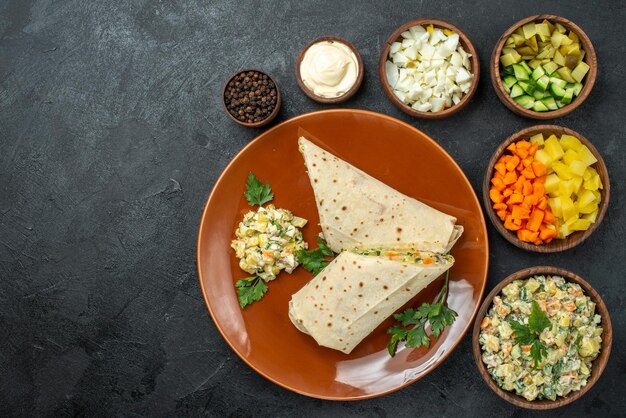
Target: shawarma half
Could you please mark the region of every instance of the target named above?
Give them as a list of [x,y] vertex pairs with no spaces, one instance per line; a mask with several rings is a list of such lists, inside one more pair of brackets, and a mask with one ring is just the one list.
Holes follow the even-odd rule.
[[289,306],[289,318],[299,330],[309,335],[320,345],[341,351],[348,354],[367,336],[386,319],[432,282],[452,267],[455,259],[447,253],[463,232],[462,226],[456,224],[456,219],[397,191],[348,163],[301,137],[299,143],[315,195],[323,234],[330,248],[339,255],[308,283],[292,296]]
[[314,193],[323,234],[330,248],[337,253],[357,247],[366,248],[380,247],[385,248],[412,248],[439,253],[448,252],[463,232],[463,227],[456,224],[456,218],[433,208],[417,200],[401,193],[352,165],[314,144],[304,137],[299,137],[299,149],[303,156]]
[[289,316],[293,324],[301,331],[312,336],[319,345],[341,351],[348,354],[382,322],[453,265],[454,261],[452,256],[412,250],[404,252],[389,250],[372,250],[360,251],[356,252],[344,251],[293,296],[289,304]]

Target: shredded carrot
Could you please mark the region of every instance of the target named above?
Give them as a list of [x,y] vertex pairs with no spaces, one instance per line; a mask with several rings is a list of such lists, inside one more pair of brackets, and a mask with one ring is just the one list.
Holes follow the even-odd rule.
[[524,219],[528,219],[530,216],[530,209],[522,205],[517,205],[512,208],[512,215],[513,219],[523,220]]
[[497,215],[503,222],[506,229],[514,231],[520,240],[533,243],[537,245],[549,242],[557,236],[557,230],[556,219],[548,208],[546,191],[544,185],[547,172],[546,166],[533,158],[540,146],[536,143],[531,143],[524,139],[507,145],[507,152],[500,157],[495,164],[489,193],[493,208]]
[[536,205],[538,200],[536,197],[537,196],[529,195],[527,196],[525,196],[523,201],[522,204],[522,205],[526,207],[531,208]]
[[523,195],[520,193],[513,193],[507,202],[507,204],[511,205],[520,204],[523,202]]
[[520,229],[520,226],[513,222],[512,215],[508,215],[505,217],[504,224],[505,228],[510,230],[515,231]]
[[542,241],[547,242],[548,242],[556,236],[556,231],[541,224],[540,228],[540,232],[539,236]]
[[490,199],[495,203],[500,203],[503,201],[503,197],[497,189],[493,188],[490,190],[489,196],[490,194]]
[[534,232],[538,231],[542,223],[544,217],[544,213],[542,210],[535,208],[531,213],[531,215],[527,224],[527,229]]
[[539,199],[536,206],[541,210],[546,210],[547,206],[547,200],[545,196],[543,196],[539,198]]
[[532,169],[531,169],[527,167],[520,173],[527,179],[534,179],[536,176]]
[[526,196],[533,194],[533,184],[529,181],[525,181],[523,185],[523,195]]
[[504,176],[503,181],[505,185],[508,185],[513,184],[517,181],[518,177],[516,172],[514,171],[508,171]]
[[496,169],[498,173],[500,173],[503,177],[506,173],[506,167],[504,162],[500,162],[496,164],[495,164],[494,168]]
[[499,191],[500,191],[504,190],[506,186],[505,185],[501,178],[495,178],[495,177],[491,179],[491,182],[495,188]]
[[507,171],[512,172],[517,167],[521,160],[517,156],[513,156],[513,158],[512,158],[505,164]]

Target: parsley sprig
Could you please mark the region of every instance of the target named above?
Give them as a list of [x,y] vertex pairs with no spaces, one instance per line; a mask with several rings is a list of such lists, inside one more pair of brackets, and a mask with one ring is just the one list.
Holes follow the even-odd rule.
[[537,367],[544,357],[547,357],[547,348],[543,342],[539,339],[540,334],[551,325],[550,321],[537,302],[533,300],[531,307],[531,313],[528,320],[528,325],[524,325],[517,321],[513,320],[508,321],[514,332],[514,338],[517,343],[525,345],[531,345],[530,354],[534,362],[534,366]]
[[250,205],[251,206],[257,205],[261,206],[266,203],[272,200],[274,196],[268,183],[262,184],[261,181],[256,178],[251,171],[248,176],[248,180],[246,186],[246,191],[244,194]]
[[[424,303],[417,309],[410,308],[398,314],[393,315],[395,319],[401,322],[401,325],[396,325],[388,329],[387,333],[392,336],[388,344],[388,352],[393,358],[397,349],[397,344],[401,341],[406,341],[406,347],[416,348],[421,346],[430,347],[430,338],[426,332],[426,323],[430,323],[431,334],[438,338],[446,326],[450,326],[455,320],[457,313],[445,305],[448,293],[449,272],[446,272],[443,286],[436,298],[433,304]],[[410,330],[405,328],[411,326]]]
[[318,245],[317,249],[308,251],[303,249],[298,250],[296,253],[296,259],[300,265],[301,264],[304,269],[310,272],[315,276],[327,266],[328,262],[327,257],[333,257],[334,253],[328,246],[326,242],[319,235],[317,238]]
[[262,278],[258,276],[252,276],[238,280],[235,284],[237,291],[237,295],[240,307],[243,308],[252,303],[261,299],[268,290],[267,286]]

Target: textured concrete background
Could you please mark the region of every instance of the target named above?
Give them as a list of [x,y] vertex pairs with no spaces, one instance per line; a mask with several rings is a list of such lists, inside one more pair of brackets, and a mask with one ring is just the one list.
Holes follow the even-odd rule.
[[[93,416],[376,416],[539,416],[505,403],[484,385],[473,363],[468,335],[449,359],[427,377],[405,389],[379,399],[351,403],[319,401],[288,392],[257,375],[229,350],[208,315],[198,286],[195,261],[195,240],[202,207],[216,179],[229,160],[259,132],[235,126],[222,111],[219,94],[228,75],[241,67],[256,67],[273,73],[282,88],[284,104],[278,121],[325,107],[312,102],[299,91],[294,78],[294,60],[301,47],[315,37],[331,34],[346,37],[360,49],[367,70],[361,91],[343,106],[375,110],[408,122],[435,138],[459,163],[478,192],[488,157],[504,137],[535,122],[512,115],[498,100],[489,82],[487,60],[500,34],[515,21],[532,14],[555,13],[576,21],[594,42],[601,67],[596,86],[586,103],[571,115],[555,122],[579,131],[593,141],[608,163],[613,192],[608,215],[598,232],[579,248],[557,255],[530,254],[514,248],[489,228],[492,250],[488,289],[509,273],[530,265],[551,264],[571,269],[589,280],[598,289],[611,312],[616,335],[608,368],[596,386],[581,401],[550,414],[557,416],[618,416],[626,411],[625,307],[624,285],[625,187],[625,50],[623,26],[625,2],[513,2],[456,1],[368,2],[303,2],[241,3],[200,0],[172,1],[106,1],[4,0],[0,2],[0,325],[0,414],[20,416],[80,415]],[[449,20],[465,30],[479,51],[483,73],[471,107],[444,121],[420,121],[405,116],[385,98],[376,75],[380,46],[395,27],[411,19],[430,16]]]

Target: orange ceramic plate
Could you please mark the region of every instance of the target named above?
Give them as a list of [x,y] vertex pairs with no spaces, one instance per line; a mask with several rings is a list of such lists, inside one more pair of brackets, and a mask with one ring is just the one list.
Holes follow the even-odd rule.
[[[337,109],[304,114],[272,128],[255,139],[234,158],[219,178],[206,204],[200,227],[197,252],[200,283],[207,306],[219,330],[235,352],[256,371],[275,383],[301,394],[324,399],[351,400],[375,397],[404,387],[429,373],[451,353],[468,329],[476,313],[485,287],[488,267],[488,246],[485,223],[477,197],[461,169],[442,148],[422,132],[405,123],[384,115],[360,110]],[[260,180],[269,182],[275,197],[272,203],[310,221],[303,230],[304,238],[313,248],[318,247],[314,239],[320,231],[318,214],[313,193],[297,143],[299,129],[304,129],[316,137],[319,145],[396,189],[456,217],[466,230],[452,251],[457,263],[452,268],[448,303],[459,315],[455,322],[430,348],[408,349],[401,346],[395,357],[390,357],[385,348],[389,338],[385,331],[394,321],[389,318],[356,347],[350,355],[317,345],[313,339],[297,330],[288,319],[288,302],[291,296],[313,277],[300,267],[290,275],[283,272],[273,281],[263,299],[240,310],[233,282],[249,275],[238,268],[238,261],[229,245],[236,227],[250,207],[243,196],[247,175],[251,170]],[[442,283],[441,277],[419,294],[411,303],[432,302]]]

